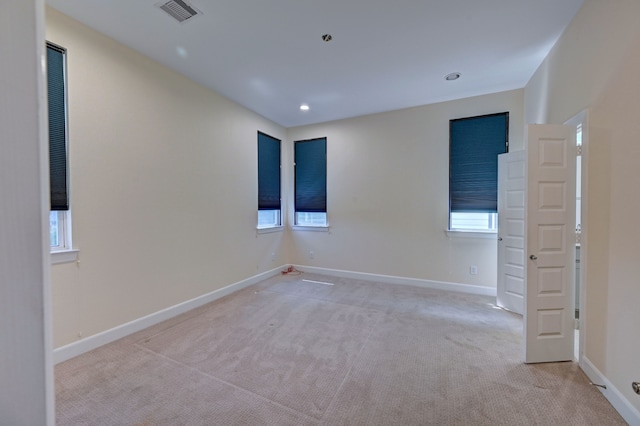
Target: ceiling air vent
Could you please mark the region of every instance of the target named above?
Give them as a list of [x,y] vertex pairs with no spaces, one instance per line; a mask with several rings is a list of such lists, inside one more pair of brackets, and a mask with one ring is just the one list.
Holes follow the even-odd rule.
[[182,23],[194,17],[195,16],[203,14],[194,7],[182,0],[171,0],[167,2],[161,2],[156,5],[157,6],[179,22]]

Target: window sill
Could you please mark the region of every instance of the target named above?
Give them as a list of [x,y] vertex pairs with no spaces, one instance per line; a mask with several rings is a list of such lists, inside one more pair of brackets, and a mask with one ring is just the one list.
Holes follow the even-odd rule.
[[75,249],[69,250],[51,251],[51,264],[56,264],[69,263],[76,262],[79,254],[79,250]]
[[315,226],[292,225],[291,228],[294,231],[304,231],[323,232],[329,232],[329,225]]
[[282,226],[274,226],[276,227],[272,227],[256,228],[257,235],[258,234],[265,234],[278,232],[282,232],[285,228]]
[[455,230],[445,230],[447,237],[452,238],[468,238],[491,239],[497,239],[497,232],[491,231],[477,231]]

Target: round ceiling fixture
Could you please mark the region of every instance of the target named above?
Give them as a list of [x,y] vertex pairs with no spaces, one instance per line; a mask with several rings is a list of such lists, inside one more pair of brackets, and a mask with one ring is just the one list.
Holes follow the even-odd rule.
[[333,39],[332,35],[327,33],[327,34],[322,35],[321,37],[324,42],[329,42]]
[[444,78],[448,81],[453,81],[458,79],[461,77],[461,73],[457,72],[447,74]]
[[305,104],[301,104],[299,108],[300,108],[301,111],[308,111],[310,109],[309,105]]

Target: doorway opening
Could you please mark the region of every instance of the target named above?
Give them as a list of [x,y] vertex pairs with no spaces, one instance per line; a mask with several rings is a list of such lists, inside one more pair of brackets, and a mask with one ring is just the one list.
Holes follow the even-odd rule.
[[575,287],[575,341],[574,350],[575,360],[579,362],[583,351],[584,321],[585,314],[584,309],[584,291],[586,279],[585,273],[586,255],[586,201],[585,203],[587,177],[585,160],[588,135],[588,128],[587,121],[588,115],[586,109],[564,123],[576,127],[576,132],[576,222],[576,235],[575,248],[576,252]]

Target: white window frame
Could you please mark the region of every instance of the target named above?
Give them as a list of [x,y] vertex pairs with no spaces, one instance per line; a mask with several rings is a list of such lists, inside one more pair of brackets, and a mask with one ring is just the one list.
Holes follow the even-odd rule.
[[487,232],[497,233],[498,225],[498,214],[489,212],[475,212],[471,213],[461,212],[450,212],[450,222],[449,231]]
[[[57,215],[57,229],[58,245],[50,245],[51,259],[52,264],[66,263],[77,261],[79,250],[73,249],[72,242],[72,235],[71,216],[70,211],[50,211],[50,219],[53,214]],[[50,221],[50,236],[49,241],[51,241],[51,234],[53,230],[51,226],[51,219]]]
[[328,227],[327,216],[327,212],[295,212],[295,225],[299,227],[315,227],[324,228]]
[[257,221],[257,228],[258,233],[262,233],[277,232],[283,230],[282,221],[282,209],[274,209],[272,210],[258,210]]

